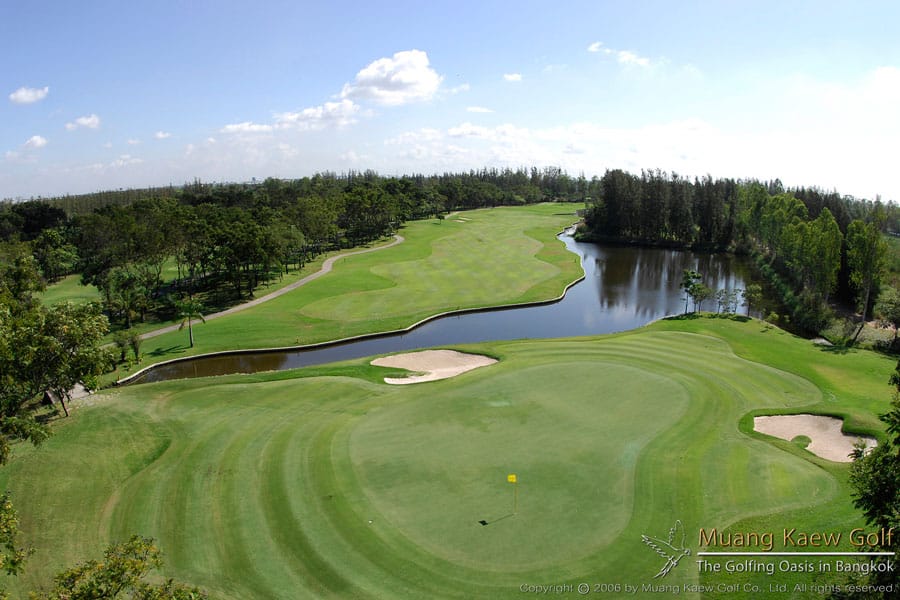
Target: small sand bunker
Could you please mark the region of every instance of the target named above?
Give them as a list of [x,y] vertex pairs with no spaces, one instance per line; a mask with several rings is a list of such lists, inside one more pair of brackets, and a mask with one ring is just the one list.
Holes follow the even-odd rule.
[[496,363],[495,359],[480,355],[468,354],[450,350],[427,350],[418,352],[400,354],[376,359],[371,362],[372,365],[399,368],[424,373],[401,378],[384,378],[385,383],[401,385],[432,381],[449,378],[474,369]]
[[841,431],[843,421],[837,418],[815,415],[801,414],[793,415],[759,416],[754,418],[754,429],[759,432],[790,441],[799,436],[807,436],[811,441],[806,449],[823,458],[837,462],[851,462],[850,454],[856,442],[860,439],[864,440],[867,448],[872,448],[878,444],[873,437],[848,435]]

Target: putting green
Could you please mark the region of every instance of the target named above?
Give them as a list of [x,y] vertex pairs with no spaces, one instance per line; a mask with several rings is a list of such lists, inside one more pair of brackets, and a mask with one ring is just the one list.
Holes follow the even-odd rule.
[[[648,583],[665,562],[641,541],[642,534],[663,537],[677,519],[684,523],[696,552],[698,527],[791,527],[847,530],[861,524],[845,485],[846,466],[828,463],[787,442],[774,442],[740,431],[739,423],[752,410],[793,411],[823,405],[822,387],[801,376],[734,355],[729,338],[740,339],[749,355],[759,348],[804,360],[801,370],[835,372],[828,384],[841,395],[841,381],[867,370],[890,372],[890,361],[874,355],[830,355],[788,335],[767,335],[757,322],[699,320],[663,323],[640,331],[589,339],[501,342],[459,348],[499,357],[499,363],[451,379],[406,386],[386,386],[381,379],[398,371],[371,367],[365,361],[295,372],[134,386],[101,395],[56,426],[56,435],[37,450],[22,446],[0,476],[21,512],[24,539],[37,550],[25,574],[10,584],[14,592],[36,588],[62,567],[97,554],[105,543],[139,533],[156,538],[167,559],[164,574],[200,585],[217,598],[397,597],[520,598],[522,584]],[[705,583],[692,561],[686,560],[666,577],[666,584]],[[508,473],[518,474],[516,512]],[[842,406],[849,415],[866,416],[852,401]]]

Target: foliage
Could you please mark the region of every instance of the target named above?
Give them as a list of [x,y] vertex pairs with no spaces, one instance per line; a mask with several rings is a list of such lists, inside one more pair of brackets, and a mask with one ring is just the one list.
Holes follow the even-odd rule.
[[192,320],[199,320],[205,324],[206,321],[202,313],[204,309],[202,303],[191,297],[175,302],[176,311],[178,318],[181,319],[179,330],[183,329],[187,326],[189,333],[190,348],[194,348],[194,340],[192,324]]
[[744,290],[741,293],[744,303],[747,308],[747,316],[749,316],[750,312],[753,307],[758,307],[761,302],[762,302],[763,296],[762,286],[754,283],[752,284],[748,284]]
[[0,496],[0,567],[9,575],[17,575],[24,567],[24,563],[33,550],[18,546],[19,524],[18,515],[10,500],[10,493],[6,492]]
[[17,257],[0,272],[0,391],[0,465],[8,461],[11,441],[22,438],[38,445],[50,434],[47,426],[37,421],[31,409],[34,402],[45,392],[50,392],[60,399],[63,409],[67,411],[65,402],[76,383],[91,384],[110,364],[110,355],[100,344],[108,328],[107,319],[96,304],[78,305],[67,303],[46,308],[35,300],[31,293],[40,288],[40,279],[33,261]]
[[698,272],[693,270],[683,269],[682,280],[680,287],[685,293],[685,307],[684,312],[686,315],[688,308],[688,300],[693,297],[692,292],[695,286],[703,276]]
[[[862,511],[868,524],[886,530],[900,531],[900,361],[890,381],[895,388],[890,410],[879,417],[887,426],[888,439],[867,453],[863,445],[857,445],[854,451],[849,481],[853,489],[854,505]],[[876,585],[900,585],[900,576],[895,572],[889,571],[881,572],[875,571],[869,575],[869,583]],[[883,552],[897,552],[900,548],[900,542],[895,535],[887,538],[881,537],[871,550]],[[885,557],[879,557],[877,562],[885,562]]]
[[850,272],[850,282],[857,291],[860,310],[862,314],[861,324],[854,339],[858,336],[865,324],[868,313],[871,293],[878,284],[883,273],[887,248],[881,234],[881,215],[876,213],[876,218],[872,222],[866,223],[860,220],[854,220],[848,227],[846,240],[847,248],[847,262]]
[[898,336],[898,328],[900,328],[900,293],[895,287],[887,287],[881,290],[875,306],[875,313],[883,323],[892,327],[894,331],[894,341],[896,341]]
[[112,545],[107,548],[102,561],[90,560],[60,573],[55,577],[54,588],[49,593],[31,594],[32,600],[112,600],[127,596],[134,600],[193,600],[207,597],[199,588],[185,586],[170,579],[161,584],[151,584],[142,580],[149,572],[162,566],[161,554],[152,539],[134,535],[126,542]]

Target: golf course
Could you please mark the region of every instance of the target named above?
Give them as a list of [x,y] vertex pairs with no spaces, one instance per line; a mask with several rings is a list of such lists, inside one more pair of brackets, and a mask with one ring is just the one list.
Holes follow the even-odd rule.
[[[23,574],[6,582],[12,593],[39,588],[66,566],[97,556],[105,545],[136,533],[154,538],[165,556],[161,574],[204,588],[212,598],[520,598],[557,585],[559,594],[579,597],[578,585],[618,598],[615,585],[677,587],[685,597],[753,597],[771,583],[825,584],[840,580],[834,573],[701,573],[692,554],[654,580],[667,563],[641,536],[664,539],[679,520],[686,534],[682,547],[698,552],[698,530],[845,532],[839,550],[853,550],[846,533],[866,524],[852,503],[847,463],[822,459],[799,444],[753,432],[754,415],[813,414],[843,418],[845,432],[878,437],[883,429],[877,417],[889,407],[892,358],[871,352],[822,347],[755,319],[704,314],[662,320],[634,331],[583,338],[490,342],[448,348],[494,359],[454,377],[395,386],[410,370],[372,365],[374,357],[281,372],[173,381],[106,390],[76,402],[71,417],[54,421],[53,436],[37,448],[20,443],[0,478],[20,512],[22,539],[36,550]],[[402,231],[403,244],[341,260],[330,274],[269,302],[196,327],[198,347],[188,352],[184,331],[165,334],[144,343],[149,361],[214,350],[291,345],[401,328],[443,311],[554,298],[580,274],[576,259],[553,236],[575,218],[557,204],[524,208],[475,211],[444,220],[412,223]],[[801,592],[784,597],[822,597]]]

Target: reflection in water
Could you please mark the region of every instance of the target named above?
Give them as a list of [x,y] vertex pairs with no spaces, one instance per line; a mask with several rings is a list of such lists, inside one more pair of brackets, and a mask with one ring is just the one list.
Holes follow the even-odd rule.
[[[538,306],[483,311],[439,318],[406,333],[376,336],[352,342],[332,344],[305,350],[271,351],[253,351],[179,361],[150,369],[137,381],[146,382],[193,377],[280,370],[394,352],[437,346],[510,339],[567,337],[607,333],[636,328],[661,317],[684,311],[683,293],[679,290],[683,269],[693,269],[703,274],[703,282],[712,289],[742,289],[749,270],[746,262],[733,256],[695,253],[684,251],[627,247],[602,247],[594,244],[578,243],[568,236],[560,236],[567,248],[581,256],[586,280],[573,286],[562,301]],[[715,310],[715,300],[708,300],[703,309]]]

